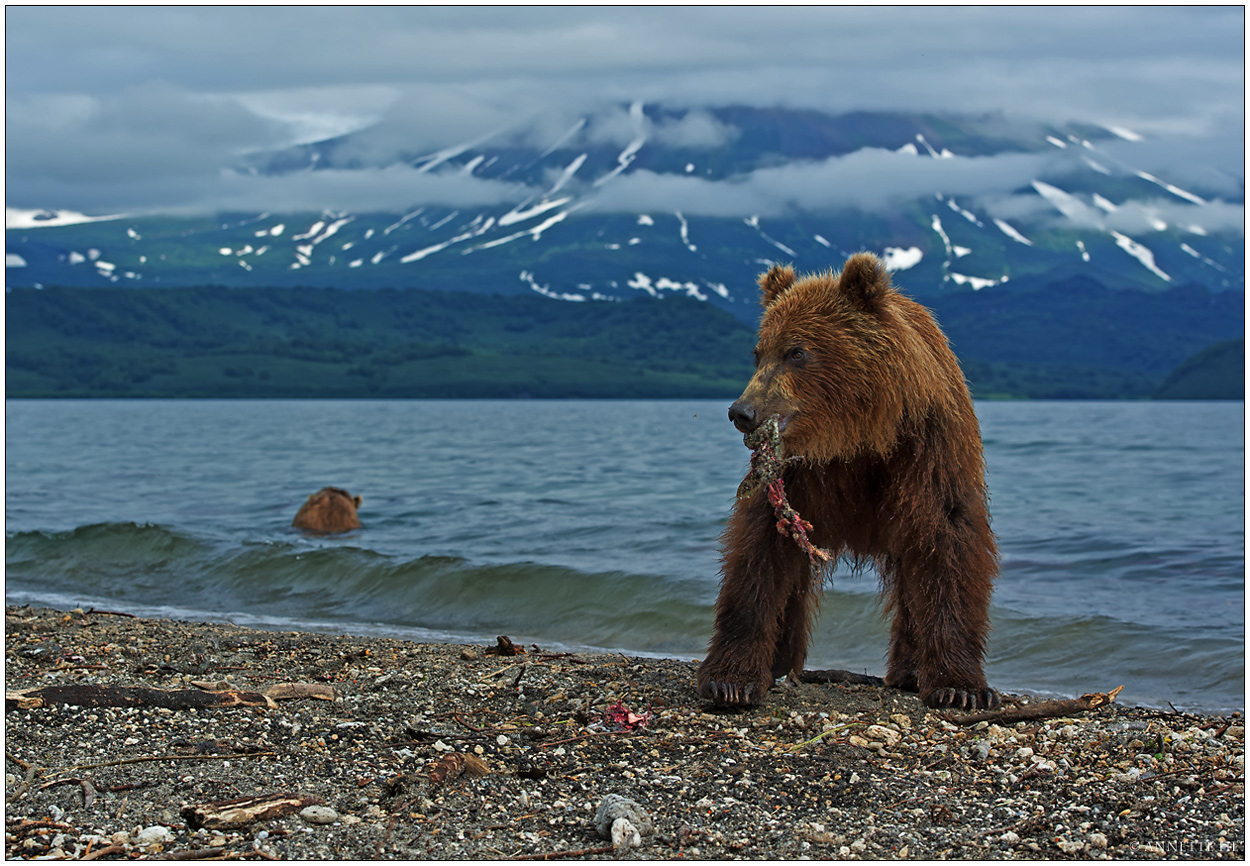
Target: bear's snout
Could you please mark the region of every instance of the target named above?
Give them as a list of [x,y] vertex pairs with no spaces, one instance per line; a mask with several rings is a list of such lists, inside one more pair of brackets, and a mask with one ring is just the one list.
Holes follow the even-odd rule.
[[752,405],[740,400],[730,406],[728,413],[729,419],[740,432],[744,434],[752,432],[759,426],[760,420],[757,412]]

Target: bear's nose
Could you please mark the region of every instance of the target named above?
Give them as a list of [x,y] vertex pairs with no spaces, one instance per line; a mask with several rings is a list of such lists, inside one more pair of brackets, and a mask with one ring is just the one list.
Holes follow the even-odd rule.
[[753,408],[741,400],[731,405],[728,411],[729,419],[739,431],[745,434],[751,432],[759,426],[757,414]]

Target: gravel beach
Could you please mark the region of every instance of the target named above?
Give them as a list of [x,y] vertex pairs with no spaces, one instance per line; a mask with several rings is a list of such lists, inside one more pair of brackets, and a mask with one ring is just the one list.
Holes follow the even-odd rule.
[[[428,645],[389,639],[251,630],[230,625],[142,619],[119,612],[5,608],[5,851],[8,858],[95,859],[942,859],[1245,859],[1244,720],[1108,704],[1087,712],[1027,721],[953,724],[911,695],[872,685],[806,684],[776,688],[763,705],[744,712],[716,712],[694,694],[695,662],[544,650],[539,647]],[[1007,696],[1016,709],[1031,698]]]

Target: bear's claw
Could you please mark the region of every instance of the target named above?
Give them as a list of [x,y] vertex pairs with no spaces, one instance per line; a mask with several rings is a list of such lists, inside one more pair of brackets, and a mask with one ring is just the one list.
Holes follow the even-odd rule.
[[700,687],[700,696],[711,700],[718,705],[731,706],[753,706],[759,696],[756,692],[756,685],[752,683],[745,684],[715,681],[708,681]]
[[995,689],[988,687],[972,690],[945,687],[932,690],[922,695],[922,700],[926,706],[936,709],[961,709],[965,710],[994,709],[1001,703],[1001,698]]

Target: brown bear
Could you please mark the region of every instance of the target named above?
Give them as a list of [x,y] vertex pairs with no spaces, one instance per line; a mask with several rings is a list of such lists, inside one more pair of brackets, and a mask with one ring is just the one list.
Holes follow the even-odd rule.
[[[889,273],[875,256],[863,252],[848,259],[840,276],[830,272],[798,278],[791,267],[777,265],[759,278],[764,311],[755,352],[756,371],[728,417],[746,435],[775,417],[785,458],[779,475],[792,507],[810,524],[811,541],[833,557],[846,557],[858,566],[874,564],[880,576],[886,611],[893,614],[885,684],[916,692],[929,707],[986,708],[1000,703],[983,674],[989,603],[998,567],[996,543],[990,528],[981,436],[967,385],[946,339],[928,310],[894,290]],[[779,676],[797,677],[803,666],[822,573],[807,552],[781,531],[780,514],[762,488],[739,497],[722,538],[722,577],[712,642],[697,675],[700,695],[724,706],[757,703]]]
[[304,531],[324,534],[344,532],[360,528],[357,512],[363,501],[360,496],[353,496],[342,488],[326,487],[309,497],[297,513],[292,525]]

